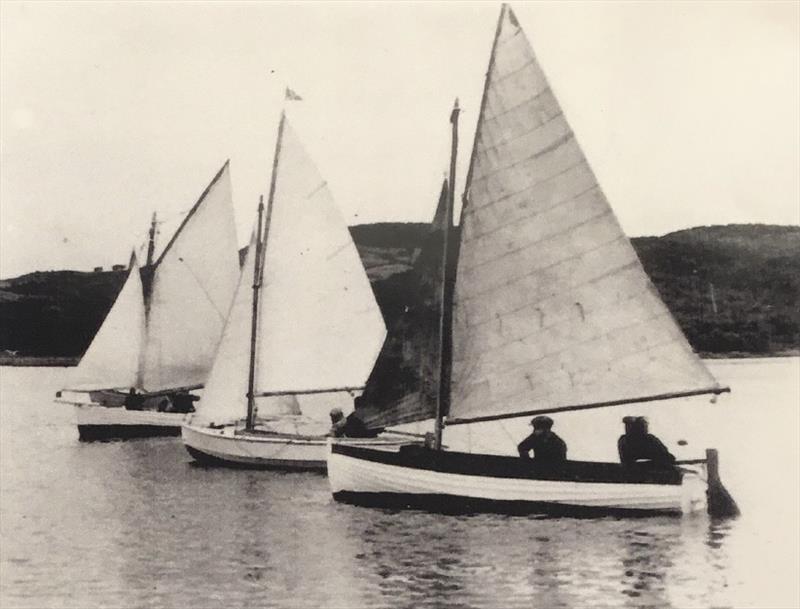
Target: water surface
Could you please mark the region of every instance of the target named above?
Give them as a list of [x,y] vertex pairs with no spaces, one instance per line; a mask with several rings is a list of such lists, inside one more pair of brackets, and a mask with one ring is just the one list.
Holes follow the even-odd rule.
[[[455,516],[375,510],[333,503],[324,476],[207,469],[194,466],[177,438],[108,443],[79,444],[70,407],[50,401],[65,376],[65,369],[7,368],[0,369],[0,607],[15,607],[527,607],[798,607],[798,439],[800,400],[800,359],[710,361],[713,372],[734,390],[723,406],[686,410],[712,438],[722,455],[725,481],[744,513],[736,521],[712,522],[708,517],[625,519],[564,519],[487,515]],[[576,426],[563,422],[572,455],[579,451]],[[584,419],[580,429],[595,431]],[[598,423],[611,415],[597,412]]]

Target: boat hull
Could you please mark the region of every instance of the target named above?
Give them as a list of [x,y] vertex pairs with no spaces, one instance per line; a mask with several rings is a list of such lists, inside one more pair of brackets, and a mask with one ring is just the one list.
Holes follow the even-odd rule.
[[519,458],[417,449],[394,452],[331,444],[328,455],[328,476],[334,498],[339,501],[370,506],[422,509],[445,513],[486,512],[517,513],[544,513],[564,515],[624,514],[629,515],[680,514],[704,511],[706,506],[705,484],[699,471],[656,470],[644,467],[626,467],[611,463],[570,462],[557,468],[545,468]]
[[[313,437],[285,434],[247,433],[231,424],[217,429],[188,424],[182,427],[181,433],[184,444],[190,455],[202,465],[252,469],[268,469],[325,472],[327,468],[326,452],[329,438],[323,436]],[[401,445],[410,443],[409,438],[380,436],[376,438],[364,439],[347,439],[342,441],[359,445],[381,446],[385,448],[397,448]]]
[[128,410],[123,407],[111,407],[88,404],[74,404],[74,408],[80,441],[97,441],[166,436],[178,436],[186,415],[179,413],[171,413],[148,410]]

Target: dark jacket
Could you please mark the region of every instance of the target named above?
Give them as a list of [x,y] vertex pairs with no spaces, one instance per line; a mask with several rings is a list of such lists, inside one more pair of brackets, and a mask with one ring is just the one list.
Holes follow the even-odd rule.
[[530,458],[530,451],[533,450],[534,454],[533,459],[538,463],[560,463],[566,461],[567,446],[563,440],[555,433],[551,431],[547,431],[541,434],[537,434],[533,433],[523,440],[518,446],[519,455],[523,458]]
[[334,424],[332,430],[332,434],[336,437],[363,438],[369,438],[376,437],[379,432],[368,429],[361,419],[355,413],[351,413],[342,423]]
[[648,433],[646,434],[623,434],[618,441],[618,448],[620,460],[623,464],[630,464],[640,460],[648,461],[654,464],[667,465],[673,464],[676,460],[663,443],[654,435]]

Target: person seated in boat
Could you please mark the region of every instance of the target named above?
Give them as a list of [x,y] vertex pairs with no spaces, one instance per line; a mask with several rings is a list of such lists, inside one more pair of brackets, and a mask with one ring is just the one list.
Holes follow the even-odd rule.
[[145,397],[137,393],[135,388],[131,387],[128,394],[125,398],[124,403],[124,407],[128,410],[142,410],[145,401]]
[[618,449],[621,463],[629,465],[638,461],[642,461],[661,466],[673,465],[676,459],[659,439],[648,431],[648,423],[646,417],[636,416],[627,416],[622,419],[625,426],[625,432],[618,440]]
[[335,437],[362,438],[376,437],[376,433],[368,429],[355,412],[345,417],[341,408],[333,408],[330,412],[330,416],[332,424],[328,435]]
[[167,411],[177,413],[188,413],[196,411],[193,405],[193,402],[199,400],[199,397],[184,391],[175,393],[170,396],[171,406]]
[[552,431],[553,421],[550,417],[541,415],[535,417],[530,421],[534,431],[518,445],[519,456],[525,459],[530,459],[533,450],[533,460],[537,463],[554,464],[566,462],[567,445],[556,433]]

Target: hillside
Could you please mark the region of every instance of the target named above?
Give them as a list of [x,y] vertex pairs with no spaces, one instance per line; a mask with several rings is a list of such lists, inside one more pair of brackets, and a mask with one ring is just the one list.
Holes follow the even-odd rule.
[[[800,226],[730,225],[692,228],[658,237],[640,237],[632,240],[643,265],[696,350],[712,354],[770,354],[800,349]],[[18,352],[18,356],[79,356],[88,345],[125,279],[125,271],[99,272],[54,271],[38,272],[0,281],[0,351]],[[406,296],[414,287],[408,270],[428,225],[419,223],[378,223],[350,228],[387,323],[391,323],[405,306]]]

